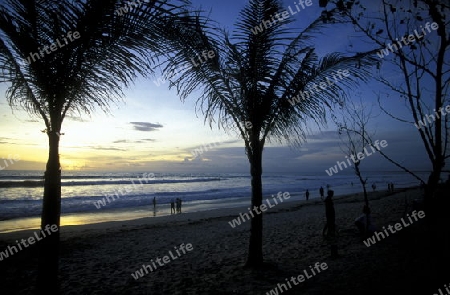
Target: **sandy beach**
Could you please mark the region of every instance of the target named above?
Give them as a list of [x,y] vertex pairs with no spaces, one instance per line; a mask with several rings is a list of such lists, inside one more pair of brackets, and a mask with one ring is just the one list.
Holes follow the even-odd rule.
[[[234,228],[228,223],[240,214],[249,211],[244,207],[222,209],[127,221],[61,227],[61,252],[60,273],[62,294],[264,294],[293,276],[297,276],[318,262],[327,264],[328,268],[282,293],[285,294],[360,294],[357,290],[365,290],[363,294],[424,294],[417,291],[435,291],[441,286],[424,283],[432,273],[434,262],[418,252],[424,250],[423,239],[425,235],[425,220],[420,220],[370,247],[365,246],[354,225],[354,219],[361,214],[363,196],[354,194],[335,198],[336,222],[339,230],[338,245],[339,258],[330,258],[330,245],[322,236],[325,216],[323,202],[317,199],[306,201],[287,202],[276,206],[264,213],[264,258],[268,264],[265,269],[257,271],[243,268],[247,253],[250,223],[246,221]],[[0,262],[3,294],[33,294],[37,264],[37,248],[35,244]],[[394,194],[382,191],[369,194],[373,218],[377,226],[385,226],[399,222],[412,208],[413,201],[422,195],[419,189],[400,189]],[[23,231],[0,234],[0,251],[13,244],[15,240],[32,236],[34,231]],[[136,280],[132,275],[153,261],[157,267]],[[156,264],[156,259],[169,255],[172,250],[172,257],[161,266]],[[180,244],[192,244],[192,251],[180,252]]]

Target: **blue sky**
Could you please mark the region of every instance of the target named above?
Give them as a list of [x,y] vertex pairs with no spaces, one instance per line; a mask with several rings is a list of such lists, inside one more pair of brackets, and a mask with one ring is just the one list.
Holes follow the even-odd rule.
[[[127,90],[123,102],[111,106],[110,115],[98,110],[90,116],[81,113],[79,117],[68,117],[63,124],[60,152],[63,170],[175,172],[197,173],[202,172],[249,172],[249,165],[245,153],[243,141],[231,131],[228,135],[222,130],[204,124],[202,115],[194,111],[195,95],[182,103],[175,91],[167,89],[167,85],[156,86],[152,81],[157,79],[162,73],[157,68],[154,78],[137,80],[134,86]],[[301,148],[293,148],[283,144],[270,143],[266,145],[263,158],[264,172],[285,172],[302,174],[323,172],[338,161],[343,161],[346,154],[341,149],[336,127],[331,123],[320,130],[311,121],[308,125],[310,130],[307,142]],[[5,98],[6,85],[0,83],[0,142],[2,146],[0,157],[6,158],[9,154],[19,154],[21,159],[7,169],[21,169],[44,170],[48,151],[47,137],[40,131],[45,128],[41,119],[31,117],[20,109],[12,111]],[[373,139],[388,141],[388,147],[382,150],[412,170],[428,169],[428,162],[416,128],[410,123],[400,123],[381,113],[371,124],[371,128],[376,134]],[[385,108],[404,118],[409,118],[403,101],[395,95],[389,94],[377,83],[371,82],[350,91],[354,99],[361,97],[366,107],[374,106],[374,113],[379,113],[376,100],[378,93],[383,99]],[[193,5],[211,12],[211,17],[231,32],[245,0],[212,1],[204,0],[193,0]],[[356,44],[353,28],[334,27],[316,40],[319,54],[352,49],[349,44]],[[321,13],[318,2],[313,0],[313,5],[292,16],[294,20],[293,26],[301,28],[308,24]],[[373,155],[363,161],[362,168],[366,170],[394,170],[396,169],[379,155]],[[215,145],[198,157],[193,156],[194,149],[211,144]],[[393,70],[383,69],[392,81],[399,77]],[[284,1],[285,6],[294,6],[297,1]]]

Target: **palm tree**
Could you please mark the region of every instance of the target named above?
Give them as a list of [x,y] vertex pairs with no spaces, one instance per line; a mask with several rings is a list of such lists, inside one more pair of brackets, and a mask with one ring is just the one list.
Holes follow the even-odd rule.
[[[196,105],[204,114],[205,118],[211,125],[216,119],[219,127],[236,130],[245,143],[246,152],[250,165],[252,195],[251,200],[253,208],[261,206],[263,193],[262,186],[262,162],[263,150],[266,140],[287,141],[295,145],[301,144],[305,138],[305,126],[309,118],[320,126],[325,123],[326,109],[345,97],[345,88],[355,85],[358,80],[369,76],[368,66],[374,63],[374,59],[367,53],[351,56],[343,56],[334,52],[319,59],[311,41],[312,34],[325,26],[325,20],[318,18],[303,31],[299,33],[295,30],[283,27],[289,24],[289,18],[278,22],[266,22],[277,13],[281,14],[284,10],[278,0],[250,0],[241,13],[233,35],[219,32],[215,24],[198,22],[197,30],[188,32],[181,27],[187,37],[183,42],[172,41],[176,53],[170,57],[165,69],[168,73],[177,70],[180,74],[172,80],[171,85],[176,87],[182,99],[186,99],[194,90],[202,89]],[[263,224],[262,215],[256,214],[251,221],[251,232],[246,266],[257,267],[263,264],[262,242]],[[347,77],[314,93],[311,89],[330,77],[345,70],[349,71]],[[200,64],[192,65],[191,60],[204,52],[213,51],[215,56]],[[360,67],[354,67],[359,63]]]
[[61,170],[59,152],[59,144],[63,120],[72,113],[90,113],[97,107],[108,113],[109,104],[123,97],[123,90],[139,75],[146,76],[152,72],[153,53],[163,52],[163,32],[161,28],[170,25],[165,22],[170,17],[172,23],[175,16],[184,14],[184,0],[170,4],[166,0],[144,1],[134,2],[125,7],[123,1],[111,0],[8,0],[0,4],[0,81],[10,84],[6,94],[10,106],[21,106],[32,115],[43,119],[48,137],[49,153],[45,174],[41,227],[44,229],[46,225],[57,225],[58,231],[40,241],[40,254],[38,278],[38,288],[43,292],[55,293],[57,288],[59,235],[61,198]]

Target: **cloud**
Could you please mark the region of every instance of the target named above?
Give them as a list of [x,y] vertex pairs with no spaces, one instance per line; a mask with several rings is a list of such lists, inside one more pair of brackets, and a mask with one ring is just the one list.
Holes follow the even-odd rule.
[[127,149],[123,149],[111,147],[98,147],[90,146],[92,147],[88,147],[95,150],[112,151],[127,151]]
[[306,138],[307,142],[309,140],[339,140],[339,136],[338,132],[334,130],[329,130],[331,131],[322,131],[312,134],[308,134]]
[[11,138],[5,137],[0,137],[0,144],[20,145],[35,146],[37,146],[41,144],[39,143],[25,143],[22,141],[18,139]]
[[124,140],[117,140],[112,143],[127,143],[127,140],[123,139]]
[[154,142],[157,140],[153,139],[143,139],[134,141],[130,141],[125,139],[121,139],[119,140],[113,141],[114,144],[131,143],[141,143]]
[[9,142],[13,139],[5,137],[0,137],[0,143],[6,143],[4,144],[8,143],[12,143],[13,142]]
[[154,131],[159,129],[157,128],[161,128],[164,126],[158,123],[142,122],[130,122],[130,124],[132,124],[135,130],[140,131]]

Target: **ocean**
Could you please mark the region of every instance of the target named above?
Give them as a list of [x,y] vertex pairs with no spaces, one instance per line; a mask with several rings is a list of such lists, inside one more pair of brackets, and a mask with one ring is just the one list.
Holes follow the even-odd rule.
[[[156,217],[170,214],[170,201],[179,197],[182,201],[182,212],[189,212],[249,205],[251,196],[250,175],[234,173],[208,174],[196,174],[141,172],[63,172],[62,183],[61,225],[75,225],[117,220],[126,220],[152,216]],[[0,232],[6,232],[39,227],[43,190],[42,185],[43,171],[2,171],[0,173]],[[266,198],[281,192],[289,192],[292,196],[289,201],[305,200],[305,190],[309,190],[311,199],[319,197],[319,189],[322,185],[326,191],[327,185],[338,195],[361,192],[362,188],[354,174],[337,174],[331,177],[324,173],[312,175],[274,174],[267,173],[263,174],[263,193]],[[375,182],[377,189],[386,190],[388,182],[393,182],[396,188],[408,187],[418,185],[418,181],[408,174],[401,172],[373,172],[365,174],[368,179],[368,191],[372,190],[371,185]],[[152,210],[154,197],[156,201],[156,211]]]

